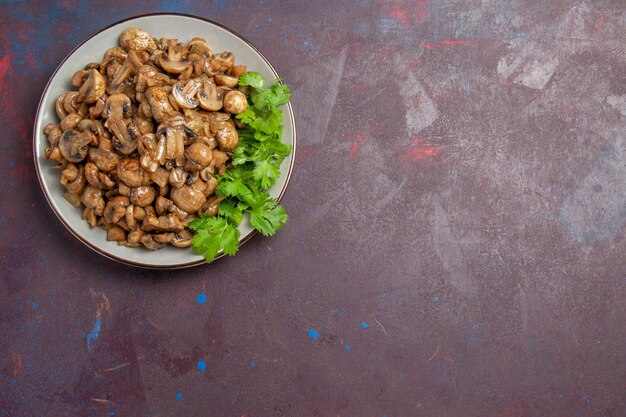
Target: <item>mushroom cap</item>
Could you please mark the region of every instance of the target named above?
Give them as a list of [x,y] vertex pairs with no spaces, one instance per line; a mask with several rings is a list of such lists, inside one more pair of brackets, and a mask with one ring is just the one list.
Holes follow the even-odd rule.
[[103,117],[106,118],[122,119],[126,117],[130,117],[132,112],[131,107],[131,100],[127,95],[120,93],[109,96],[106,101],[102,114]]
[[128,187],[138,187],[142,185],[146,185],[149,181],[149,175],[142,169],[138,160],[133,158],[126,158],[119,162],[116,171],[119,180],[124,182]]
[[224,110],[232,114],[238,114],[244,112],[247,108],[247,99],[245,95],[240,91],[232,90],[227,92],[224,96],[223,101]]
[[205,144],[201,142],[195,142],[189,146],[186,150],[186,157],[193,162],[198,165],[202,167],[206,167],[212,162],[213,158],[212,150]]
[[151,87],[146,90],[145,95],[151,110],[151,112],[155,120],[160,123],[177,113],[174,109],[169,101],[169,87],[162,87],[154,86],[156,87]]
[[188,47],[190,51],[206,57],[212,57],[212,51],[210,47],[207,43],[205,39],[197,37],[195,37],[188,43]]
[[220,125],[216,134],[217,140],[220,146],[220,149],[226,152],[232,151],[236,148],[238,141],[238,135],[237,131],[231,123],[227,123],[227,122]]
[[137,51],[146,51],[150,52],[156,49],[157,47],[155,42],[148,32],[131,26],[123,31],[120,36],[120,45],[124,50],[128,51],[132,50]]
[[178,207],[191,214],[195,213],[206,201],[206,197],[203,192],[191,186],[185,185],[177,189],[176,188],[171,191],[171,198]]
[[85,159],[88,153],[88,144],[91,142],[93,135],[90,131],[80,132],[73,129],[67,129],[61,136],[59,142],[59,148],[64,158],[70,162],[80,162]]
[[80,87],[78,100],[90,104],[95,103],[106,91],[106,83],[104,78],[96,69],[91,69],[86,74]]
[[223,74],[216,74],[214,77],[217,84],[221,86],[229,87],[230,88],[234,88],[238,83],[238,78],[231,76]]
[[140,186],[134,188],[131,190],[130,199],[131,203],[137,206],[141,207],[145,207],[151,204],[154,200],[156,196],[156,192],[153,186]]

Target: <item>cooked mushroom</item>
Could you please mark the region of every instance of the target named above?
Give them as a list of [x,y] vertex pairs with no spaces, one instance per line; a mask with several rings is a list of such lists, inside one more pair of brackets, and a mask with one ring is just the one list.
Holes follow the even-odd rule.
[[198,211],[198,215],[216,216],[218,213],[218,209],[219,203],[226,198],[223,196],[214,196],[207,200]]
[[195,142],[188,147],[185,152],[186,157],[200,168],[209,166],[208,165],[212,162],[213,158],[212,150],[205,143],[199,142]]
[[80,194],[83,190],[86,184],[86,180],[84,174],[84,167],[80,165],[79,171],[75,179],[71,182],[64,184],[65,188],[71,193],[76,194]]
[[132,27],[124,30],[120,36],[120,44],[122,48],[128,52],[132,50],[137,51],[144,51],[151,52],[157,48],[155,41],[147,31]]
[[67,115],[69,113],[65,110],[64,106],[64,102],[65,98],[68,93],[69,92],[64,92],[58,96],[55,103],[55,107],[56,113],[59,119],[64,119]]
[[165,45],[165,53],[158,56],[157,61],[158,65],[166,71],[175,74],[179,74],[185,71],[190,64],[189,60],[187,58],[188,51],[185,45],[177,42],[176,40],[170,39],[162,41]]
[[168,98],[168,87],[151,87],[146,90],[145,96],[150,106],[151,113],[156,121],[160,123],[164,121],[168,118],[174,116],[177,112],[172,106]]
[[119,180],[124,182],[128,187],[137,187],[148,184],[150,180],[148,174],[142,169],[138,160],[131,158],[127,158],[120,161],[116,168],[116,172]]
[[73,129],[69,129],[62,133],[59,142],[59,148],[64,158],[71,162],[80,162],[87,156],[89,143],[93,140],[93,134],[89,131],[80,132]]
[[198,101],[195,97],[198,92],[202,86],[202,84],[199,80],[195,79],[190,79],[184,87],[181,82],[176,83],[172,88],[172,94],[176,102],[180,107],[188,109],[198,107]]
[[60,137],[61,137],[62,133],[63,133],[61,128],[60,125],[51,123],[46,126],[44,132],[47,136],[51,147],[54,147],[58,145]]
[[170,194],[172,200],[180,208],[188,213],[194,214],[205,202],[206,200],[205,194],[192,186],[184,185],[179,188],[173,189]]
[[156,242],[152,237],[152,235],[148,234],[144,234],[140,239],[141,244],[143,244],[147,249],[152,250],[157,250],[163,246],[164,246],[164,244]]
[[237,131],[233,125],[229,123],[222,123],[218,129],[216,136],[218,142],[220,146],[220,149],[227,152],[232,151],[236,148],[238,141],[238,135]]
[[197,95],[198,95],[199,106],[206,110],[213,111],[218,111],[222,108],[223,104],[223,94],[219,94],[218,89],[216,85],[212,80],[208,79],[204,79],[202,83],[202,88],[198,91]]
[[106,224],[114,224],[124,217],[126,212],[126,207],[128,207],[130,203],[129,198],[125,196],[118,195],[111,198],[107,203],[104,210],[103,215],[103,219]]
[[108,229],[107,234],[107,240],[110,241],[121,241],[125,240],[126,236],[126,232],[121,227],[115,226]]
[[141,186],[132,188],[130,195],[130,199],[131,203],[135,205],[140,207],[144,207],[150,205],[154,200],[156,196],[156,192],[152,186]]
[[142,223],[142,229],[146,232],[158,231],[159,232],[178,232],[184,229],[184,226],[178,217],[172,214],[164,215],[157,217],[153,215],[149,215],[147,214],[144,219]]
[[239,80],[235,77],[222,74],[216,74],[214,77],[217,84],[217,85],[232,88],[236,86]]
[[175,247],[183,248],[191,246],[193,235],[188,229],[184,229],[179,232],[175,233],[170,242]]
[[188,47],[190,51],[196,53],[205,57],[211,57],[212,53],[211,49],[204,38],[195,37],[188,43]]
[[98,206],[103,194],[102,189],[95,187],[92,185],[87,185],[84,189],[81,197],[81,201],[86,207],[90,208],[94,208]]
[[247,108],[247,99],[245,95],[241,92],[236,90],[232,90],[227,92],[224,96],[223,101],[224,110],[230,113],[234,114],[238,114],[244,112]]
[[60,125],[60,126],[63,131],[67,131],[68,129],[72,129],[76,127],[82,119],[82,117],[76,113],[69,113],[65,118],[61,120]]
[[89,104],[94,103],[105,93],[106,85],[104,77],[95,69],[90,69],[83,78],[82,81],[77,99],[78,100]]
[[89,150],[89,160],[95,164],[99,170],[106,172],[113,170],[118,164],[120,159],[119,155],[114,152],[105,150],[98,148],[91,147]]

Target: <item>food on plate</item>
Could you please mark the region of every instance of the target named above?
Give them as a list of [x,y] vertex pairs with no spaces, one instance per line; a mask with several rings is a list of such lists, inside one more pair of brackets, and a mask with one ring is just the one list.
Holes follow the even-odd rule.
[[157,39],[139,28],[128,28],[120,34],[119,45],[106,51],[101,63],[91,63],[75,73],[70,82],[77,90],[62,92],[54,103],[59,123],[50,123],[44,128],[49,142],[45,157],[57,162],[65,198],[72,205],[83,210],[82,218],[92,227],[101,227],[106,230],[107,239],[126,246],[156,250],[168,244],[182,248],[190,246],[210,263],[221,251],[232,256],[237,251],[239,239],[238,227],[247,212],[250,225],[266,236],[273,235],[288,220],[285,211],[266,191],[279,179],[281,162],[291,153],[291,146],[282,143],[282,112],[279,107],[290,100],[289,88],[278,80],[267,88],[261,75],[235,63],[235,55],[229,51],[216,53],[203,38],[194,38],[186,44],[174,39]]

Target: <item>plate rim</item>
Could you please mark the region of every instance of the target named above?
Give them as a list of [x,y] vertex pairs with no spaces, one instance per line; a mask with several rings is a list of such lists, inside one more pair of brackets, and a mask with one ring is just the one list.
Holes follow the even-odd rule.
[[[141,18],[157,16],[174,16],[195,19],[216,26],[231,33],[249,46],[263,59],[277,79],[280,77],[270,62],[256,46],[246,38],[234,30],[216,21],[196,15],[174,12],[155,12],[130,16],[101,28],[85,38],[70,51],[59,63],[46,84],[40,96],[33,124],[33,158],[39,184],[48,204],[52,211],[70,233],[90,249],[107,258],[129,266],[152,270],[170,270],[183,269],[204,264],[207,265],[204,259],[182,263],[162,265],[155,265],[139,262],[134,262],[104,251],[84,238],[61,216],[52,203],[50,194],[44,184],[43,175],[38,158],[37,133],[37,126],[40,119],[44,98],[58,72],[65,62],[84,44],[106,30],[126,22]],[[292,126],[292,134],[293,140],[289,166],[285,182],[276,199],[279,203],[284,195],[288,186],[295,163],[297,143],[295,119],[291,100],[287,104],[287,110]],[[259,232],[253,228],[250,232],[239,240],[239,247],[245,243]],[[225,256],[223,252],[216,256],[214,261]]]

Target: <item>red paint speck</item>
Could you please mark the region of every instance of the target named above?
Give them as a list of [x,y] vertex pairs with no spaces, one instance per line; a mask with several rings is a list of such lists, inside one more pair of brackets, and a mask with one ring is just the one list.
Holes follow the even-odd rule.
[[352,145],[349,152],[349,158],[353,160],[356,156],[358,152],[361,147],[362,142],[365,140],[365,134],[362,132],[358,132],[354,138],[350,135],[347,136],[347,140],[353,143],[352,144]]
[[0,92],[2,92],[4,87],[4,80],[6,75],[9,71],[11,67],[10,61],[10,57],[7,53],[7,55],[0,59]]
[[447,47],[466,46],[470,45],[471,46],[481,45],[491,41],[487,40],[483,40],[477,39],[478,40],[466,39],[445,39],[441,40],[434,40],[422,42],[421,46],[427,49],[430,49],[438,47]]
[[395,1],[385,4],[383,8],[389,15],[395,19],[406,29],[419,25],[428,20],[429,14],[428,0],[413,0],[406,4],[406,2]]
[[427,139],[422,137],[417,136],[413,136],[412,141],[412,145],[408,152],[404,152],[401,158],[402,162],[411,161],[419,161],[423,160],[439,155],[444,151],[443,147],[421,144]]

